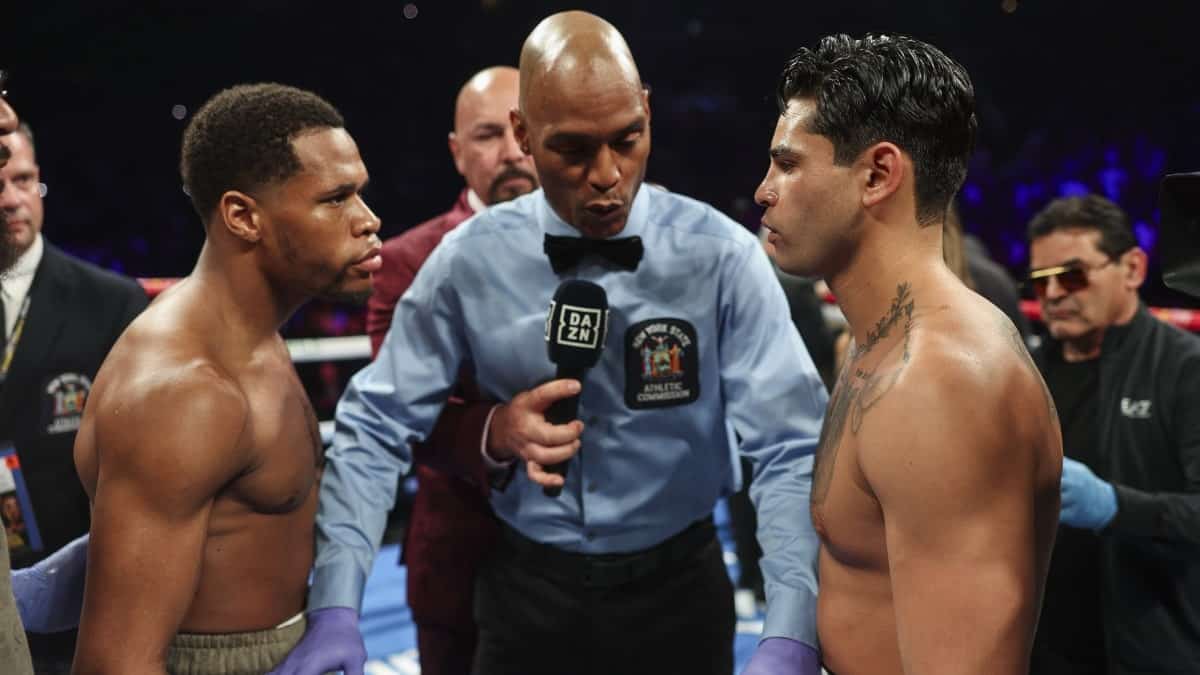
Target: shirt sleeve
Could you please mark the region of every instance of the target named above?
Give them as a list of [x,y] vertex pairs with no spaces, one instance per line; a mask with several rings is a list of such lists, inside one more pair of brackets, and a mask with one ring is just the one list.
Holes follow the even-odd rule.
[[309,610],[331,607],[360,608],[364,585],[379,546],[388,512],[394,504],[397,481],[413,462],[411,446],[424,440],[439,415],[454,383],[466,349],[458,317],[463,315],[451,282],[452,254],[444,244],[425,262],[410,289],[400,301],[377,358],[352,378],[336,408],[334,437],[322,476],[316,526],[317,548]]
[[816,565],[819,543],[810,518],[810,498],[814,450],[817,443],[827,398],[824,385],[791,320],[785,296],[763,249],[755,243],[723,270],[720,327],[721,382],[728,415],[742,441],[740,451],[753,465],[750,493],[758,518],[758,538],[764,553],[761,562],[767,598],[767,610],[762,638],[786,637],[816,648]]
[[1105,532],[1128,538],[1141,544],[1146,549],[1163,558],[1194,561],[1200,548],[1200,416],[1195,413],[1196,402],[1200,399],[1200,357],[1191,356],[1172,369],[1177,382],[1172,402],[1161,402],[1167,405],[1166,412],[1171,448],[1123,448],[1124,452],[1172,452],[1181,470],[1183,489],[1176,491],[1141,490],[1118,484],[1114,485],[1118,503],[1117,513]]
[[[460,371],[455,395],[451,395],[424,443],[415,446],[413,460],[419,465],[424,464],[478,486],[485,498],[489,491],[489,468],[472,449],[477,445],[479,437],[485,432],[495,403],[485,399],[468,373]],[[386,242],[382,249],[383,267],[373,278],[373,290],[367,304],[366,329],[372,348],[372,358],[376,358],[391,324],[399,299],[411,287],[422,264],[432,252],[427,239],[401,236]]]

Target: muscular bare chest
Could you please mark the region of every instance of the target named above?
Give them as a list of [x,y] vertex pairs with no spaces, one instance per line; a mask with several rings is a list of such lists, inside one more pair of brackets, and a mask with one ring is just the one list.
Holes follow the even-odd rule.
[[886,543],[882,510],[863,473],[859,460],[862,424],[874,405],[890,388],[895,368],[874,365],[865,369],[862,364],[851,362],[844,368],[832,394],[816,452],[811,507],[814,526],[828,555],[834,560],[851,568],[887,571]]
[[[851,568],[881,571],[887,570],[886,542],[882,510],[862,471],[860,461],[863,424],[880,401],[892,394],[899,377],[909,362],[915,305],[909,284],[899,284],[890,309],[868,333],[863,345],[850,346],[851,356],[843,366],[831,396],[815,456],[811,509],[814,525],[827,555],[833,560]],[[886,441],[886,435],[875,434],[872,442]]]
[[259,513],[276,514],[292,512],[306,503],[315,492],[323,460],[323,451],[316,419],[306,393],[289,360],[273,359],[271,364],[248,373],[240,380],[250,408],[246,437],[251,445],[252,464],[231,486],[228,495]]
[[811,507],[813,524],[827,556],[841,565],[854,569],[887,571],[887,557],[882,512],[877,501],[866,487],[857,463],[858,444],[851,438],[843,438],[840,443],[823,443],[816,459]]

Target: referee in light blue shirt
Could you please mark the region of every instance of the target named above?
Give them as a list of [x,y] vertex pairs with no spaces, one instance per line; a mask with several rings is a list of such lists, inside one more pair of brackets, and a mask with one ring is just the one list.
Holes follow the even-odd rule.
[[[398,479],[412,461],[410,447],[430,431],[462,366],[471,369],[483,394],[500,400],[480,441],[485,459],[505,481],[491,499],[505,535],[477,582],[478,673],[732,673],[733,598],[710,517],[731,480],[726,420],[731,421],[754,468],[752,498],[758,511],[768,605],[764,639],[787,650],[795,673],[816,673],[816,538],[808,515],[812,458],[826,401],[825,388],[790,319],[786,301],[762,248],[750,233],[706,204],[641,183],[650,146],[649,104],[626,44],[612,26],[588,13],[568,12],[543,20],[526,41],[521,58],[521,107],[512,120],[525,151],[533,155],[544,189],[482,212],[449,234],[427,261],[400,302],[377,360],[355,375],[337,408],[336,431],[321,487],[310,631],[298,652],[342,640],[358,607]],[[569,395],[569,380],[555,380],[543,335],[549,302],[560,282],[574,277],[603,286],[611,309],[606,350],[583,384],[578,421],[554,427],[541,414],[552,401]],[[620,242],[570,260],[548,258],[543,245],[551,237]],[[541,467],[570,458],[562,495],[548,498],[542,488],[563,481]]]

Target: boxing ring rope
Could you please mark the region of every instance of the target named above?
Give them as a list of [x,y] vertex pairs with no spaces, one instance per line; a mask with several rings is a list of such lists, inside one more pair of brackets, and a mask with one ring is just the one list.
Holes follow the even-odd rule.
[[[363,359],[369,359],[371,354],[369,338],[365,335],[335,337],[288,339],[286,343],[294,363],[306,363]],[[1200,332],[1200,310],[1182,308],[1150,307],[1149,311],[1159,319],[1191,332]],[[152,299],[179,279],[173,278],[143,278],[137,280]],[[836,323],[844,323],[844,319],[836,306],[833,294],[826,293],[823,297],[826,320]],[[1041,309],[1036,300],[1020,300],[1020,310],[1032,321],[1041,322]],[[327,444],[331,441],[334,421],[321,421],[319,425],[323,442]]]

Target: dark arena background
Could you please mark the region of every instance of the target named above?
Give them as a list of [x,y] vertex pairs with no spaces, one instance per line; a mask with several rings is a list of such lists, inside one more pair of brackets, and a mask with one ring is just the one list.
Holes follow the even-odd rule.
[[[976,150],[958,202],[964,226],[1016,280],[1029,271],[1025,229],[1030,217],[1054,197],[1095,192],[1109,197],[1128,211],[1151,266],[1142,298],[1153,307],[1196,309],[1198,301],[1165,288],[1160,278],[1158,185],[1167,173],[1200,170],[1200,54],[1194,46],[1200,7],[1181,1],[1095,2],[1091,0],[859,0],[855,2],[667,0],[560,3],[540,0],[424,0],[370,3],[251,0],[240,2],[69,2],[44,0],[7,5],[0,65],[10,72],[9,101],[34,130],[45,195],[47,241],[101,266],[143,279],[171,279],[189,274],[203,239],[202,227],[182,189],[178,170],[181,133],[191,113],[216,91],[237,83],[275,81],[314,90],[339,107],[372,175],[367,201],[383,221],[383,239],[445,210],[462,187],[446,148],[456,92],[469,75],[491,64],[516,64],[521,42],[538,20],[557,10],[577,8],[601,14],[625,34],[652,94],[654,144],[646,179],[710,203],[755,231],[761,211],[751,197],[763,174],[775,118],[774,83],[788,54],[828,33],[903,32],[933,43],[966,66],[975,84],[980,126]],[[329,420],[346,379],[364,364],[362,309],[317,302],[304,307],[285,328],[301,374],[320,419]],[[363,619],[374,675],[417,672],[394,544],[379,555]],[[738,664],[749,658],[759,623],[739,624]],[[303,339],[347,337],[328,352]],[[404,526],[401,507],[391,539]],[[1196,315],[1179,312],[1185,326]]]

